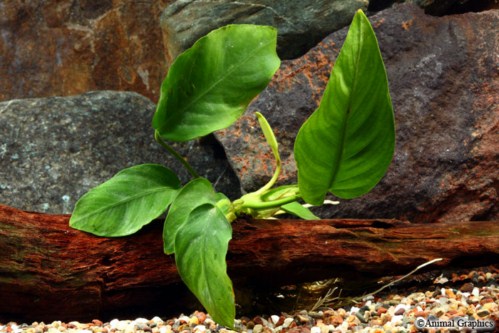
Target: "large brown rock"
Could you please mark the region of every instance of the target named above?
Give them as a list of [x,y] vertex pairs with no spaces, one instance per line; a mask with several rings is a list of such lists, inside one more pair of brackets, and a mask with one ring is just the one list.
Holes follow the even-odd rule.
[[[420,222],[427,221],[479,220],[498,219],[498,138],[499,113],[497,92],[499,87],[496,57],[499,51],[496,29],[499,23],[499,10],[442,17],[426,16],[421,8],[411,5],[397,5],[370,18],[378,38],[382,54],[386,64],[397,123],[397,143],[395,157],[386,177],[371,193],[361,198],[343,202],[338,206],[318,211],[325,217],[378,217],[407,219]],[[244,190],[254,190],[261,186],[270,178],[273,168],[272,156],[263,139],[253,113],[258,110],[267,116],[276,133],[284,162],[284,170],[280,183],[296,182],[294,158],[292,148],[299,127],[318,105],[332,66],[346,35],[346,28],[329,36],[303,57],[293,61],[285,61],[269,86],[252,104],[243,118],[231,128],[217,134],[241,180]]]
[[[173,58],[197,39],[212,29],[228,23],[249,23],[270,24],[278,27],[280,35],[279,42],[280,54],[286,57],[295,57],[302,54],[332,32],[349,24],[355,9],[362,8],[374,12],[392,5],[395,0],[310,0],[292,1],[286,0],[228,1],[224,0],[208,1],[182,1],[166,0],[136,1],[112,0],[25,1],[3,0],[0,4],[0,101],[22,98],[72,95],[94,90],[118,90],[135,91],[157,102],[160,84]],[[480,10],[499,6],[494,0],[469,1],[457,0],[406,0],[415,2],[429,13],[439,15],[470,10]],[[163,20],[164,32],[160,26],[160,16],[164,9],[171,4]]]
[[369,10],[376,11],[387,8],[395,3],[405,2],[416,4],[425,10],[426,14],[440,16],[452,14],[469,12],[471,11],[476,12],[490,9],[499,8],[499,3],[495,0],[482,0],[478,1],[474,0],[369,0]]
[[166,70],[159,18],[160,13],[169,0],[138,1],[85,0],[57,1],[14,1],[8,0],[1,3],[0,27],[0,101],[18,98],[70,95],[92,90],[126,90],[138,92],[154,100],[158,97],[159,87]]

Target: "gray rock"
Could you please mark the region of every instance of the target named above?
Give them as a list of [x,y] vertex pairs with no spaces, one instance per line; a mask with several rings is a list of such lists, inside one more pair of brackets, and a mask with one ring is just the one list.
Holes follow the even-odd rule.
[[199,38],[205,35],[212,30],[231,23],[246,23],[276,26],[279,32],[278,53],[284,59],[290,59],[303,54],[328,34],[349,24],[356,10],[360,8],[366,9],[369,1],[365,0],[273,0],[244,0],[240,1],[224,0],[203,1],[193,0],[177,0],[168,6],[163,13],[161,20],[165,45],[169,53],[167,58],[171,61],[181,52],[192,45]]
[[[185,182],[189,177],[181,165],[166,152],[154,141],[151,120],[156,106],[146,98],[134,93],[104,91],[87,93],[79,96],[16,100],[0,103],[0,203],[26,210],[56,213],[70,213],[77,199],[91,188],[111,177],[117,172],[124,168],[143,163],[161,163],[175,170]],[[180,145],[175,145],[199,172],[216,184],[218,189],[233,197],[240,195],[238,182],[227,163],[224,153],[212,137],[203,140]]]
[[[385,178],[372,192],[361,198],[341,202],[340,206],[317,210],[322,217],[399,218],[418,221],[498,219],[497,169],[498,153],[497,146],[497,130],[499,123],[497,66],[498,40],[496,29],[499,23],[499,10],[437,18],[426,15],[417,6],[398,5],[369,18],[376,32],[388,73],[397,126],[397,145],[394,160]],[[279,183],[296,183],[293,145],[297,131],[305,119],[316,109],[327,81],[331,68],[346,35],[346,28],[332,34],[300,59],[285,61],[269,86],[252,104],[243,118],[232,127],[215,135],[223,144],[244,190],[255,190],[268,181],[273,170],[272,156],[264,141],[253,114],[257,110],[265,115],[274,129],[280,145],[284,171]]]

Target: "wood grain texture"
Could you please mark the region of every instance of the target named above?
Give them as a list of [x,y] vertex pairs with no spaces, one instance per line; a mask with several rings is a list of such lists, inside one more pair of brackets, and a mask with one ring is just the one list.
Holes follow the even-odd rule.
[[[157,220],[134,236],[111,239],[97,237],[69,228],[69,215],[52,215],[22,211],[11,207],[0,205],[0,320],[88,320],[102,318],[103,314],[125,314],[132,309],[138,314],[149,307],[155,307],[160,311],[166,311],[170,307],[182,308],[186,301],[186,291],[176,271],[173,256],[167,256],[162,253],[161,222]],[[342,219],[313,221],[291,220],[260,220],[252,221],[240,219],[233,224],[233,236],[227,258],[230,275],[237,287],[276,286],[303,281],[311,281],[333,276],[351,279],[365,279],[406,273],[422,263],[438,257],[445,258],[433,267],[458,267],[472,264],[479,266],[499,263],[499,221],[415,224],[394,220],[354,220]]]

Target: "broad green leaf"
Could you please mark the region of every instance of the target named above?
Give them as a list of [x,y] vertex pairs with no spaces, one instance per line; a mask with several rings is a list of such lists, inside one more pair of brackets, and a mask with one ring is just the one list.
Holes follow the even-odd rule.
[[207,203],[216,204],[218,198],[210,182],[204,178],[196,178],[185,185],[179,192],[172,204],[170,208],[164,224],[163,233],[164,252],[167,254],[171,254],[175,252],[175,238],[178,231],[187,222],[189,214],[196,208]]
[[92,189],[83,196],[77,202],[69,223],[71,227],[100,236],[115,237],[133,234],[159,216],[166,210],[177,194],[180,186],[179,180],[173,171],[160,165],[152,164],[143,164],[122,170],[106,182]]
[[367,18],[362,11],[358,11],[353,20],[346,39],[335,64],[329,81],[319,107],[304,124],[297,135],[294,149],[298,172],[298,183],[301,195],[306,202],[315,205],[321,205],[328,190],[338,197],[347,199],[357,197],[370,191],[384,175],[393,157],[395,136],[393,111],[389,92],[386,72],[374,32]]
[[213,31],[200,39],[189,49],[183,53],[174,61],[162,85],[159,102],[153,120],[153,126],[164,139],[175,141],[185,141],[206,135],[214,131],[228,127],[241,116],[252,99],[265,88],[280,65],[280,61],[276,53],[277,32],[274,28],[267,26],[245,25],[229,25]]
[[185,225],[177,231],[175,242],[175,258],[179,273],[182,279],[206,309],[216,323],[233,328],[235,313],[235,304],[232,283],[227,274],[226,257],[229,241],[232,236],[232,228],[223,213],[212,204],[205,204],[198,207],[191,212]]
[[291,202],[291,203],[281,206],[281,209],[300,218],[307,220],[316,220],[321,219],[318,217],[314,214],[306,207],[305,207],[298,202]]

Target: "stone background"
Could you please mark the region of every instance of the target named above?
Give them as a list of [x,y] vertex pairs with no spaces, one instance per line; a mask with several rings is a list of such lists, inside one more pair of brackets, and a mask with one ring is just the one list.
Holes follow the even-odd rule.
[[292,149],[295,134],[300,125],[316,107],[354,11],[358,8],[366,10],[375,29],[387,68],[397,122],[397,148],[394,161],[386,177],[374,191],[363,198],[342,202],[340,206],[318,210],[322,217],[368,217],[405,218],[416,222],[497,219],[498,175],[498,46],[497,42],[498,4],[493,1],[448,1],[414,0],[415,5],[379,0],[311,1],[305,6],[303,1],[184,1],[153,0],[149,1],[89,0],[22,2],[8,0],[0,3],[0,99],[0,167],[0,203],[28,210],[69,214],[77,198],[124,167],[147,162],[164,163],[181,173],[181,169],[153,143],[150,123],[161,82],[172,59],[210,29],[229,23],[255,23],[276,25],[279,30],[279,55],[286,59],[270,85],[250,107],[245,116],[230,129],[179,147],[182,153],[222,191],[234,198],[244,191],[256,188],[268,179],[273,166],[251,114],[258,109],[268,117],[278,136],[286,165],[281,183],[294,181]]

